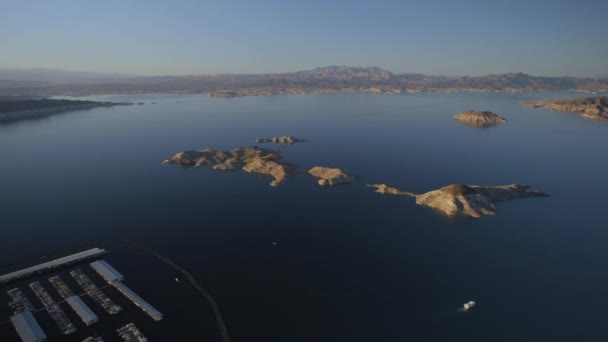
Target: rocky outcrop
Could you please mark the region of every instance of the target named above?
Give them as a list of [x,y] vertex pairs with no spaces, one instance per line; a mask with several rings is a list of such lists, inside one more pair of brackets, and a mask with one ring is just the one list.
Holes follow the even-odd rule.
[[281,137],[265,138],[261,138],[256,140],[257,143],[269,143],[288,144],[292,144],[298,142],[302,142],[305,140],[300,139],[290,136],[279,136]]
[[376,192],[384,194],[412,196],[416,198],[416,204],[430,207],[449,216],[468,216],[478,218],[482,215],[494,215],[496,210],[496,203],[508,201],[518,198],[533,197],[545,197],[550,195],[543,192],[531,189],[526,185],[515,184],[499,186],[486,186],[454,184],[422,194],[416,194],[408,192],[404,192],[384,184],[375,184],[367,186],[376,188]]
[[348,183],[355,181],[356,179],[354,176],[344,173],[341,169],[337,168],[333,168],[317,166],[308,170],[308,174],[318,178],[318,184],[321,186],[332,186],[337,184]]
[[531,101],[524,102],[524,106],[531,108],[543,108],[556,111],[575,113],[583,117],[600,121],[608,121],[608,97],[590,97],[586,98],[566,99],[555,100]]
[[249,173],[269,176],[275,179],[269,184],[276,187],[295,171],[295,165],[283,160],[278,151],[271,150],[254,147],[240,147],[227,152],[208,149],[193,151],[186,151],[178,153],[163,162],[164,165],[172,164],[176,165],[197,167],[203,165],[210,165],[216,170],[221,170],[228,171],[241,169]]
[[404,192],[394,187],[389,186],[385,184],[368,184],[367,187],[370,187],[375,188],[377,193],[383,194],[398,195],[402,195],[415,196],[415,194],[407,192]]
[[453,117],[458,120],[467,125],[474,127],[488,127],[495,126],[506,123],[507,120],[495,113],[487,111],[468,111],[462,112]]

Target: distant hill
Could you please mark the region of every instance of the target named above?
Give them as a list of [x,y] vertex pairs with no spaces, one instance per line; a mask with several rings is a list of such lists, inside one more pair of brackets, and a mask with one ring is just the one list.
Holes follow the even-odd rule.
[[45,82],[61,83],[72,82],[103,81],[132,77],[132,75],[116,73],[104,73],[75,71],[70,71],[55,69],[34,68],[32,69],[0,69],[0,80],[7,81]]
[[608,90],[608,79],[565,77],[549,77],[533,76],[521,73],[494,74],[474,77],[463,76],[453,77],[416,74],[398,74],[376,67],[327,66],[302,71],[272,74],[236,74],[131,77],[127,75],[68,72],[42,69],[20,70],[18,74],[0,70],[0,95],[76,95],[150,93],[208,93],[212,96],[225,97],[252,96],[279,94],[297,94],[330,91],[354,91],[380,93],[452,92],[461,91],[496,92],[516,92],[570,90],[589,92]]

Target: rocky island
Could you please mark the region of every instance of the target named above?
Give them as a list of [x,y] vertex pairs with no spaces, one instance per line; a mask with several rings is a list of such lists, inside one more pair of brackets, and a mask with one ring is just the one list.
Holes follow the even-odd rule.
[[528,108],[543,108],[556,111],[575,113],[585,118],[601,121],[608,121],[608,97],[589,97],[585,98],[565,99],[553,100],[531,101],[524,102],[524,106]]
[[317,166],[308,170],[308,174],[318,178],[318,184],[321,186],[331,186],[346,183],[350,183],[356,180],[354,176],[344,173],[341,169],[337,168],[333,168]]
[[176,165],[197,167],[201,165],[211,165],[213,169],[228,171],[241,169],[249,173],[262,175],[272,177],[271,186],[278,186],[290,175],[295,171],[295,165],[282,159],[280,152],[256,147],[240,147],[227,152],[208,149],[193,151],[186,151],[178,153],[168,159],[163,161],[164,165],[172,164]]
[[404,192],[384,184],[371,184],[367,186],[376,188],[376,192],[383,194],[400,195],[411,196],[416,198],[416,204],[430,207],[438,211],[451,217],[462,216],[468,216],[478,218],[482,215],[494,215],[496,210],[495,203],[509,201],[517,198],[536,197],[545,197],[550,196],[543,192],[531,189],[526,185],[515,184],[498,186],[486,186],[454,184],[422,194],[416,194],[409,192]]
[[255,141],[258,143],[269,143],[288,144],[293,144],[297,142],[302,142],[305,140],[301,139],[295,138],[291,136],[279,136],[281,137],[264,138],[260,138]]
[[469,126],[476,127],[488,127],[495,126],[506,123],[507,120],[495,113],[488,111],[465,111],[467,112],[462,112],[454,116],[454,118]]

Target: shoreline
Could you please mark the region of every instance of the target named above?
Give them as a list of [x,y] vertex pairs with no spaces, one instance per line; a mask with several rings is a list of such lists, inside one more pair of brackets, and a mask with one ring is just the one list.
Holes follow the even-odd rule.
[[101,102],[97,104],[78,104],[65,106],[17,111],[0,113],[0,124],[5,124],[28,120],[33,120],[51,116],[55,114],[63,113],[81,110],[87,110],[102,107],[110,107],[124,105],[130,105],[133,103],[115,103]]

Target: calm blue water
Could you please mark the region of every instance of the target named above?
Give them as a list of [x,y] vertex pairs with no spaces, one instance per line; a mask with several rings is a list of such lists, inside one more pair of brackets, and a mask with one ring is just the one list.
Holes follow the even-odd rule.
[[[175,341],[198,335],[201,340],[221,340],[207,303],[185,284],[175,284],[173,270],[119,242],[122,237],[132,238],[164,254],[191,271],[216,298],[233,341],[602,341],[608,339],[608,287],[606,209],[608,124],[583,119],[573,115],[522,108],[520,100],[574,96],[566,93],[536,94],[431,94],[409,95],[334,94],[216,99],[201,95],[154,95],[93,97],[102,100],[146,102],[143,106],[115,107],[68,113],[0,127],[0,264],[10,264],[98,241],[113,252],[107,259],[127,276],[127,284],[158,307],[167,318],[157,324],[136,310],[112,320],[103,315],[99,332],[110,342],[116,325],[132,320],[154,341]],[[254,144],[256,138],[290,134],[310,141],[281,148],[284,158],[297,163],[303,170],[316,165],[336,166],[361,177],[354,184],[320,189],[314,179],[302,172],[277,188],[269,187],[270,180],[240,172],[218,172],[207,168],[191,169],[160,165],[163,159],[181,150],[206,148],[227,149]],[[514,183],[530,184],[553,195],[549,198],[522,199],[500,205],[496,217],[450,221],[404,197],[380,196],[364,186],[368,183],[391,183],[407,191],[424,192],[452,183],[495,185]],[[489,130],[464,127],[450,116],[469,109],[494,111],[508,118],[509,123]],[[479,304],[470,314],[454,314],[469,299]],[[2,325],[0,332],[8,341],[17,338],[10,325]],[[55,326],[49,320],[44,329],[51,335]],[[7,304],[0,304],[4,317],[8,316]]]

